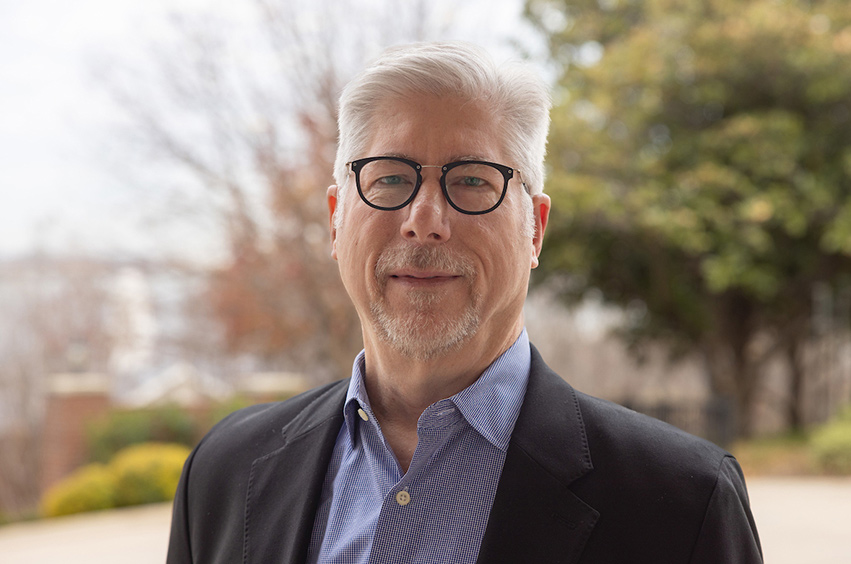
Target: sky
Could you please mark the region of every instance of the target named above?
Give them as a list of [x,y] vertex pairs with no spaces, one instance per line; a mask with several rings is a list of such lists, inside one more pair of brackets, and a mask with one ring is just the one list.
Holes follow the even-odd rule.
[[140,244],[131,227],[138,218],[128,214],[123,192],[103,157],[111,124],[120,117],[105,89],[92,78],[91,61],[99,50],[129,56],[140,49],[143,30],[154,28],[165,9],[164,2],[141,2],[129,0],[76,0],[73,4],[56,0],[1,0],[0,5],[0,258],[22,254],[37,248],[60,251],[100,251],[112,248],[129,250]]
[[[163,249],[177,247],[191,253],[204,247],[203,235],[150,222],[157,205],[146,197],[148,177],[134,182],[122,168],[125,148],[115,135],[124,118],[101,79],[96,78],[97,61],[110,60],[120,63],[144,60],[151,44],[168,34],[171,12],[214,10],[229,17],[239,17],[241,3],[199,0],[0,0],[0,260],[39,250],[57,253],[91,253],[115,256],[154,256]],[[487,3],[488,40],[518,33],[521,0],[498,0]],[[482,21],[471,21],[472,40],[481,37]]]

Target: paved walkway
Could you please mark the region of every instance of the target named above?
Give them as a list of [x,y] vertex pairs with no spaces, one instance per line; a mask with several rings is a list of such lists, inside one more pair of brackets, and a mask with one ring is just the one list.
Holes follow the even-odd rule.
[[851,479],[801,478],[761,478],[748,480],[751,505],[760,535],[766,564],[851,564]]
[[16,524],[0,527],[0,563],[8,564],[160,564],[165,562],[171,508],[169,503],[152,505]]
[[[10,525],[0,528],[0,561],[4,564],[148,564],[165,562],[170,510],[169,505],[154,505],[107,512]],[[762,540],[766,564],[851,564],[851,479],[760,478],[748,480],[752,505]]]

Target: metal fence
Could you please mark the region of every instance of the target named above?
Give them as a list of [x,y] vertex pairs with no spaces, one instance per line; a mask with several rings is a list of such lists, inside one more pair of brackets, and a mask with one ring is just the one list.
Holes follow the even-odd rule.
[[690,433],[711,441],[723,447],[729,447],[736,438],[736,430],[735,411],[731,401],[720,398],[712,398],[705,401],[698,401],[679,403],[668,402],[648,403],[631,402],[623,404],[628,408],[666,422]]

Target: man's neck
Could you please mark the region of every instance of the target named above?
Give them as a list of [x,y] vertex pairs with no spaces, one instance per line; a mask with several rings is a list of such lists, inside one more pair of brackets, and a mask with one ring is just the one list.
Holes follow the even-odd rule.
[[391,446],[403,470],[406,471],[417,445],[417,421],[426,408],[436,402],[454,395],[471,385],[493,362],[513,344],[522,330],[522,318],[512,330],[501,335],[477,335],[458,349],[439,357],[426,360],[418,360],[402,354],[386,343],[365,337],[365,368],[364,381],[372,410],[379,422],[386,439]]

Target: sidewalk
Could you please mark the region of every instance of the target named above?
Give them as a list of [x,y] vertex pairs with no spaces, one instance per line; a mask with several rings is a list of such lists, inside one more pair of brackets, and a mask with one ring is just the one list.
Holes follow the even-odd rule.
[[[165,504],[17,524],[0,527],[0,560],[4,564],[44,564],[60,562],[64,564],[161,564],[165,559],[171,506]],[[807,478],[755,478],[747,480],[752,506],[761,537],[766,564],[798,564],[802,563],[835,564],[851,564],[851,479]]]
[[160,564],[165,562],[171,511],[171,504],[156,504],[144,506],[8,525],[0,528],[0,563],[5,564],[47,564],[51,563],[74,564]]
[[851,478],[754,478],[747,480],[752,509],[760,535],[766,564],[796,564],[807,563],[830,564],[851,564]]

